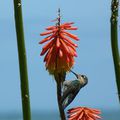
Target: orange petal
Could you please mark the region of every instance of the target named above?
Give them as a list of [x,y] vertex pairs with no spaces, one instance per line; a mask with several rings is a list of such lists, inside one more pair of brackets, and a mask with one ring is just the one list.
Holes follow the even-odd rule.
[[75,115],[71,117],[67,120],[77,120],[78,116],[79,115]]
[[77,120],[77,116],[76,116],[72,118],[67,119],[70,120]]
[[96,114],[95,114],[88,112],[88,116],[92,117],[93,119],[97,119],[95,118],[99,119],[102,118]]
[[68,56],[65,57],[67,57],[67,61],[69,64],[70,60]]
[[95,120],[97,119],[89,116],[89,120]]
[[41,44],[50,40],[55,37],[56,33],[53,34],[45,38],[41,41],[38,43]]
[[69,109],[67,113],[72,113],[82,109],[81,107],[79,107],[75,108]]
[[56,28],[56,26],[50,26],[45,29],[47,30],[55,30]]
[[50,40],[51,38],[51,36],[49,36],[43,39],[43,40],[38,43],[41,44]]
[[84,114],[85,113],[81,112],[77,120],[81,120]]
[[48,32],[44,32],[40,34],[42,36],[47,35],[53,33],[53,31],[46,31]]
[[58,37],[56,41],[56,47],[59,48],[60,46],[60,38]]
[[66,41],[64,39],[65,44],[69,47],[71,47],[75,52],[76,50],[75,46],[74,46]]
[[95,118],[100,119],[101,119],[101,117],[95,114],[92,114]]
[[75,50],[68,46],[69,52],[71,55],[77,57],[77,55],[76,50]]
[[43,55],[49,50],[49,48],[47,49],[42,49],[42,51],[40,55],[42,56]]
[[77,115],[78,113],[79,115],[83,113],[83,111],[82,113],[83,109],[81,109],[69,115],[73,116],[71,115],[75,114]]
[[94,108],[88,110],[90,110],[95,111],[93,112],[101,113],[101,111],[97,109],[92,109]]
[[40,55],[42,56],[43,55],[51,48],[54,42],[54,40],[52,40],[44,46]]
[[46,61],[47,62],[51,55],[51,54],[53,47],[51,47],[48,51],[46,55],[45,54],[44,63]]
[[69,27],[64,29],[68,30],[77,30],[79,28],[75,27]]
[[48,53],[49,53],[48,51],[44,58],[44,62],[48,60]]
[[65,53],[69,53],[69,49],[68,48],[62,39],[60,39],[61,45],[61,46],[63,49],[62,50],[67,52]]
[[64,61],[66,61],[68,63],[72,61],[71,58],[70,54],[69,54],[67,50],[66,52],[66,50],[61,43],[60,49],[62,50],[64,57]]
[[74,24],[74,22],[68,22],[61,24],[60,27],[68,25]]
[[46,61],[46,65],[47,67],[50,61],[51,55],[53,48],[53,46],[49,49],[48,54]]
[[56,55],[57,51],[55,51],[55,47],[54,47],[51,52],[51,55],[50,64],[52,64],[56,62],[56,60],[55,60],[57,57],[56,58],[57,54]]
[[62,58],[63,57],[63,53],[61,49],[59,51],[59,57]]
[[62,34],[63,33],[69,37],[73,39],[78,41],[80,39],[75,35],[62,30]]
[[54,30],[45,32],[44,32],[39,35],[43,36],[46,35],[51,34],[57,31],[57,29]]
[[53,45],[54,41],[55,40],[51,40],[50,42],[46,44],[43,48],[43,50],[47,50]]
[[69,53],[66,57],[68,58],[66,58],[68,63],[71,64],[73,64],[73,55],[72,57]]
[[70,28],[72,26],[70,25],[64,25],[63,28]]
[[77,44],[74,44],[70,39],[66,37],[65,37],[61,32],[60,37],[65,40],[69,43],[76,47],[77,47]]
[[92,113],[99,114],[101,113],[101,111],[96,109],[90,108],[84,108],[86,109]]
[[66,29],[71,27],[71,25],[64,25],[59,27],[62,29]]

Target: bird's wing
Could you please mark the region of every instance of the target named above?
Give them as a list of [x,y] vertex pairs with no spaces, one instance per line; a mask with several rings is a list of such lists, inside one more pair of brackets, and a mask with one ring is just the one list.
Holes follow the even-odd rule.
[[78,80],[75,80],[71,82],[67,87],[67,88],[63,93],[62,100],[61,101],[64,109],[72,102],[78,93],[80,89],[80,85]]
[[64,81],[62,90],[62,94],[64,94],[64,93],[68,88],[70,85],[72,81],[67,81],[69,80],[65,81]]
[[[79,84],[73,84],[76,82],[78,81],[76,80],[74,81],[72,81],[69,85],[65,86],[67,87],[63,89],[66,89],[63,91],[62,102],[65,100],[68,95],[73,93],[73,94],[79,90]],[[74,82],[74,83],[73,83],[73,82]]]
[[73,94],[69,94],[66,98],[62,103],[63,109],[64,109],[74,100],[72,98],[75,96]]
[[78,94],[79,90],[76,90],[73,94],[71,91],[68,95],[67,93],[63,95],[62,100],[62,105],[64,109],[73,101],[77,94]]
[[67,96],[72,93],[72,88],[70,87],[68,88],[64,91],[63,92],[62,101],[61,99],[62,103],[64,100],[64,98],[65,100]]

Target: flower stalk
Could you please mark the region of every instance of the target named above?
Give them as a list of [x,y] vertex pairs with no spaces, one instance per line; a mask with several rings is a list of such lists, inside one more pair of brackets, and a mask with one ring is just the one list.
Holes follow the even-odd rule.
[[120,58],[119,54],[118,41],[118,12],[119,4],[119,0],[112,0],[111,7],[111,42],[112,52],[114,64],[115,71],[116,81],[118,91],[118,95],[119,101],[120,103]]
[[[65,114],[64,111],[62,104],[62,100],[61,102],[62,96],[62,83],[61,82],[65,81],[65,78],[66,74],[65,73],[61,74],[63,73],[58,73],[54,74],[54,76],[56,81],[57,91],[57,98],[59,111],[61,119],[62,120],[66,120]],[[60,9],[58,9],[58,21],[57,26],[58,24],[58,28],[60,31]],[[57,61],[56,60],[56,62],[57,62]]]
[[[61,88],[62,90],[62,85],[60,81],[64,81],[65,80],[65,76],[64,76],[61,74],[56,74],[58,75],[54,75],[56,81],[57,91],[57,98],[59,111],[61,119],[62,120],[66,120],[65,114],[64,111],[62,104],[61,98],[62,100],[62,96],[61,92],[62,94]],[[62,78],[62,76],[63,76],[63,77]]]
[[14,0],[14,10],[15,20],[16,30],[17,40],[18,52],[19,60],[20,76],[21,92],[22,103],[23,117],[24,120],[31,120],[30,102],[29,90],[28,79],[27,67],[26,56],[25,46],[24,39],[23,23],[22,17],[22,13],[21,0]]
[[61,24],[60,8],[59,10],[58,8],[58,17],[54,20],[52,20],[56,22],[57,23],[53,26],[50,26],[45,29],[47,30],[39,35],[43,36],[48,35],[48,36],[44,38],[44,39],[39,42],[39,44],[42,44],[46,42],[48,43],[44,45],[40,54],[41,56],[45,55],[44,59],[46,70],[48,70],[49,73],[54,76],[56,82],[57,92],[57,96],[58,104],[61,120],[66,120],[63,106],[62,99],[62,85],[65,80],[66,73],[70,71],[74,64],[74,57],[77,57],[77,51],[76,53],[77,44],[74,43],[71,39],[78,41],[79,39],[77,36],[66,31],[69,30],[77,30],[77,27],[73,27],[74,22],[68,22]]

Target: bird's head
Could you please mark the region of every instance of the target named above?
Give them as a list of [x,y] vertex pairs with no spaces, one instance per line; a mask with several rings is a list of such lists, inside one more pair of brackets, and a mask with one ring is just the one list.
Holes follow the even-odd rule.
[[88,79],[86,75],[80,75],[78,79],[80,82],[80,83],[82,86],[83,87],[88,83]]
[[88,79],[86,75],[77,74],[71,70],[70,70],[77,78],[80,82],[80,83],[83,87],[88,83]]

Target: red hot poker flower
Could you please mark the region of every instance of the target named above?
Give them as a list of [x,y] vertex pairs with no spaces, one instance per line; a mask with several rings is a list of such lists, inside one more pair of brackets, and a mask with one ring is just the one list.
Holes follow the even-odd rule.
[[59,19],[57,25],[53,26],[50,26],[46,28],[47,31],[40,34],[42,36],[49,35],[43,39],[43,40],[38,43],[40,44],[44,44],[42,43],[49,42],[43,47],[42,51],[40,55],[44,55],[45,54],[44,62],[46,63],[46,67],[48,70],[50,74],[54,74],[55,72],[59,73],[60,72],[65,72],[69,71],[72,66],[73,66],[74,62],[74,57],[78,56],[77,55],[76,50],[77,44],[74,43],[70,40],[72,39],[77,41],[80,39],[77,36],[70,33],[65,30],[77,30],[77,27],[74,27],[71,25],[75,23],[71,22],[68,22],[61,24],[60,23]]
[[100,110],[90,108],[84,107],[75,107],[77,108],[73,108],[69,110],[68,111],[69,116],[68,114],[68,120],[95,120],[100,119],[102,118],[98,115],[101,114]]

